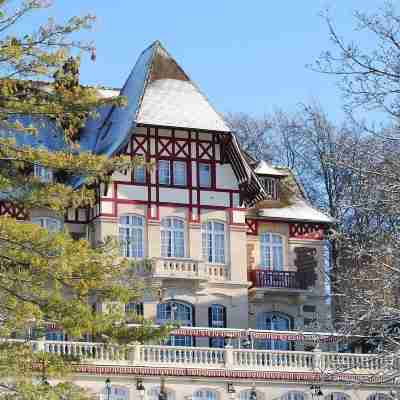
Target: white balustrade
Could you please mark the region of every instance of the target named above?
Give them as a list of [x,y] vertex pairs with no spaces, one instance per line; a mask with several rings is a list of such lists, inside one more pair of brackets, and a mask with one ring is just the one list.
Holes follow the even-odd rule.
[[393,357],[368,354],[330,353],[320,352],[261,350],[239,349],[230,347],[225,349],[219,348],[192,347],[157,345],[120,346],[86,342],[40,341],[31,341],[33,349],[61,355],[71,356],[79,361],[102,365],[108,364],[125,366],[129,365],[150,366],[176,366],[192,368],[227,368],[237,370],[245,370],[303,372],[323,372],[336,371],[357,373],[374,373],[384,370],[399,368],[399,362]]
[[209,280],[214,281],[224,281],[229,280],[228,271],[227,266],[223,265],[213,264],[207,264],[206,267],[207,273]]
[[206,280],[207,278],[205,270],[205,266],[203,262],[191,259],[175,258],[153,258],[152,261],[152,274],[156,277],[163,277],[193,279],[199,279]]

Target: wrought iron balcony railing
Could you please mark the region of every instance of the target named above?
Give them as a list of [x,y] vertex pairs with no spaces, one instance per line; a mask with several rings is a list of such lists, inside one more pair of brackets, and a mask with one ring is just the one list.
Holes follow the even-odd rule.
[[249,271],[249,281],[251,281],[253,287],[258,288],[272,288],[291,289],[295,289],[306,290],[310,286],[312,286],[312,280],[308,278],[308,274],[303,272],[287,271],[278,271],[262,269],[258,269]]

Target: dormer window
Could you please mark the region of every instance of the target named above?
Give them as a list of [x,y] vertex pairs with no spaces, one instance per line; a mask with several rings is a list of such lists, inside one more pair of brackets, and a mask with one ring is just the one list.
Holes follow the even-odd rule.
[[54,179],[54,175],[52,169],[43,166],[35,162],[34,167],[34,176],[38,178],[42,183],[52,183]]
[[278,185],[278,180],[277,178],[269,177],[262,177],[260,179],[269,198],[273,200],[278,200],[279,198]]

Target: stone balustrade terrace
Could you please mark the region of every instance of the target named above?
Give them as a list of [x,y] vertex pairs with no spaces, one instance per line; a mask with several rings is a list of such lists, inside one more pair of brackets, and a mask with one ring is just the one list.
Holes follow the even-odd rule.
[[97,365],[159,367],[173,367],[205,369],[225,369],[241,371],[320,372],[339,372],[358,374],[376,374],[382,371],[394,370],[399,368],[399,361],[393,357],[374,354],[329,353],[318,350],[310,351],[287,351],[240,349],[229,346],[224,348],[183,347],[160,345],[139,345],[122,347],[114,345],[106,345],[102,343],[55,341],[30,341],[35,350],[74,357],[81,363]]

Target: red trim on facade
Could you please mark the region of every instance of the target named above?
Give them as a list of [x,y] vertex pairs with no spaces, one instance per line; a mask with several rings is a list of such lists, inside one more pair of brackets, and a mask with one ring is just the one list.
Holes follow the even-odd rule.
[[0,215],[15,218],[18,220],[27,220],[29,217],[27,210],[26,210],[21,206],[20,205],[11,203],[12,202],[1,201],[0,204]]
[[248,235],[258,235],[259,224],[258,220],[252,219],[247,219],[246,217],[247,232]]
[[81,364],[77,364],[73,366],[74,373],[79,373],[97,375],[112,375],[139,376],[143,377],[148,376],[194,377],[237,379],[262,380],[299,382],[319,382],[322,380],[326,382],[359,383],[379,384],[383,383],[383,377],[364,374],[339,373],[331,374],[291,372],[267,371],[246,371],[240,370],[218,369],[192,368],[166,367],[147,367],[143,366],[139,367],[107,366],[100,366]]
[[313,223],[289,223],[289,236],[290,238],[310,240],[324,240],[324,232],[325,228],[323,224]]

